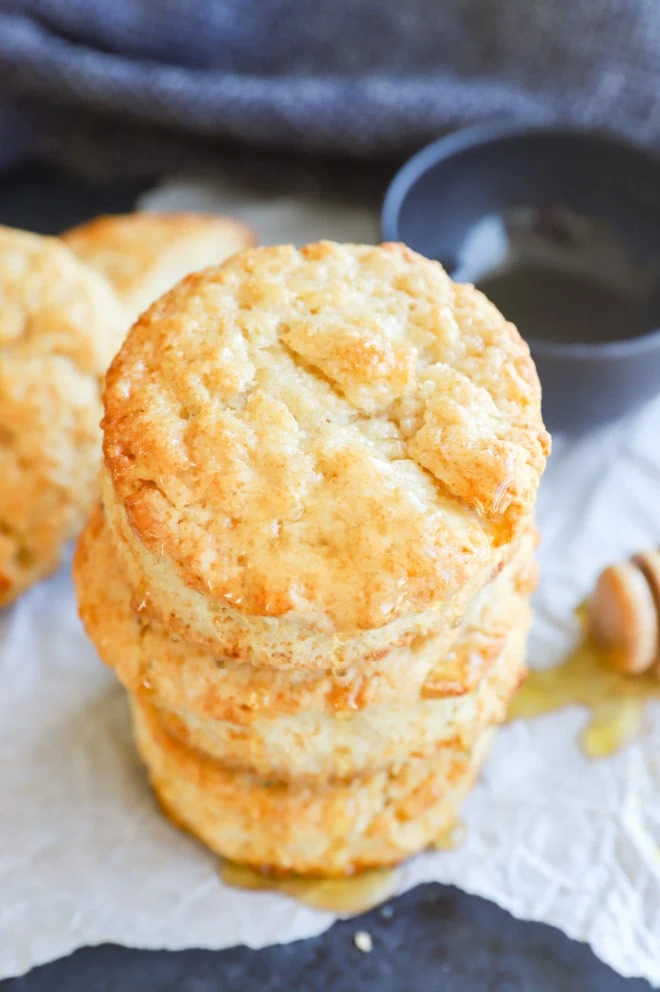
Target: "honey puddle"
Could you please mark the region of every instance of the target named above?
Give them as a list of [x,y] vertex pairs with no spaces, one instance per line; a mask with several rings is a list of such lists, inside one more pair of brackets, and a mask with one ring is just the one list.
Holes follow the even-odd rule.
[[581,736],[581,743],[586,754],[593,758],[601,758],[614,753],[638,735],[641,730],[646,702],[652,698],[660,698],[660,679],[652,674],[628,676],[618,671],[613,667],[609,653],[596,645],[586,632],[586,609],[582,606],[576,613],[582,624],[583,634],[581,642],[565,660],[553,668],[531,671],[523,685],[510,703],[507,721],[544,715],[570,705],[583,705],[590,710],[590,721]]
[[466,831],[466,825],[461,821],[457,821],[450,826],[438,836],[431,846],[431,849],[438,850],[453,850],[460,846],[465,837]]
[[385,901],[397,891],[401,873],[396,869],[381,869],[366,871],[350,876],[329,878],[288,875],[279,876],[265,874],[249,867],[224,860],[220,866],[220,876],[226,884],[243,889],[274,891],[287,895],[312,908],[343,914],[351,914],[364,912]]
[[[294,875],[271,875],[228,860],[220,862],[220,876],[225,883],[234,887],[251,890],[279,892],[313,908],[341,914],[355,914],[365,912],[385,901],[398,891],[401,874],[398,868],[373,869],[350,876],[325,878]],[[465,825],[458,821],[440,835],[431,847],[438,850],[449,850],[459,846],[465,835]]]
[[[571,705],[581,705],[590,709],[590,719],[581,736],[582,749],[592,758],[601,758],[614,753],[638,735],[641,729],[647,700],[660,697],[660,678],[651,674],[628,676],[620,672],[612,665],[609,653],[596,645],[586,632],[586,609],[582,606],[576,613],[583,627],[582,640],[564,661],[550,669],[530,671],[526,681],[510,703],[507,721],[541,716]],[[338,878],[269,875],[230,861],[222,861],[219,874],[226,884],[243,889],[280,892],[313,908],[343,914],[362,913],[385,901],[397,891],[400,878],[398,869],[378,869]],[[431,847],[437,850],[450,850],[459,846],[465,836],[465,825],[458,821],[440,835]]]

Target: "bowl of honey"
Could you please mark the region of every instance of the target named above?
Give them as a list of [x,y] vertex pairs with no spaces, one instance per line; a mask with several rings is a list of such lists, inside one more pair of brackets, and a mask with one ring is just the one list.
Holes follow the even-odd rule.
[[619,137],[572,128],[547,128],[489,124],[454,132],[421,150],[400,169],[385,195],[381,221],[384,240],[402,241],[428,257],[438,259],[455,280],[475,283],[517,327],[530,346],[542,382],[544,419],[551,431],[580,432],[621,417],[660,393],[660,157],[655,151]]

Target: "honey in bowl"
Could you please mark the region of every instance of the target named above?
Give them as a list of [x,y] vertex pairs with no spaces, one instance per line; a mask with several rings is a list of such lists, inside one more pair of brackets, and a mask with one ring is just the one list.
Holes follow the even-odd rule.
[[525,338],[540,341],[570,344],[613,341],[645,335],[660,326],[660,260],[642,261],[633,255],[630,248],[613,229],[602,221],[561,206],[538,208],[518,206],[484,218],[467,233],[452,273],[458,280],[473,281],[520,330]]

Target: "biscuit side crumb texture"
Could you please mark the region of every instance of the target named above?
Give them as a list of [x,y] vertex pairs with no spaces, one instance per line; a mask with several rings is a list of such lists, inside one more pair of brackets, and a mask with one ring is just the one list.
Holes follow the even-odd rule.
[[150,704],[129,697],[137,748],[148,770],[155,793],[167,817],[199,838],[213,851],[231,860],[268,870],[305,874],[342,875],[372,867],[391,865],[428,846],[455,823],[459,807],[474,782],[494,735],[492,729],[483,732],[469,753],[458,747],[440,747],[431,758],[411,761],[397,769],[352,779],[340,785],[327,783],[315,788],[302,784],[273,783],[245,773],[236,773],[165,734]]
[[[93,536],[94,516],[80,539],[74,565],[81,617],[103,658],[112,666],[125,687],[157,708],[161,725],[170,735],[230,767],[249,770],[267,779],[316,781],[372,772],[434,751],[442,742],[458,742],[466,748],[480,729],[503,718],[506,705],[524,673],[525,642],[530,613],[527,598],[513,592],[510,579],[498,589],[498,583],[506,577],[506,569],[489,588],[482,624],[462,630],[452,650],[432,645],[425,667],[436,665],[434,693],[428,697],[415,671],[416,659],[403,653],[394,672],[387,673],[392,682],[389,699],[380,705],[358,707],[346,692],[332,693],[332,673],[321,676],[333,698],[329,706],[323,696],[315,701],[311,687],[297,684],[297,673],[286,673],[229,662],[219,668],[216,659],[181,641],[169,645],[166,633],[155,636],[148,621],[139,620],[129,612],[127,591],[123,593],[124,610],[116,605],[117,583],[111,561],[104,565],[102,542]],[[475,674],[476,684],[441,688],[441,670],[451,668],[457,658]],[[362,671],[360,679],[368,694],[374,675]],[[168,666],[168,650],[174,654]]]
[[120,680],[130,692],[148,692],[154,705],[190,711],[204,718],[249,726],[254,720],[301,713],[355,713],[374,706],[393,705],[404,707],[424,698],[435,699],[456,696],[472,690],[497,657],[512,626],[526,615],[527,601],[536,584],[536,568],[533,558],[535,534],[524,534],[513,558],[470,604],[461,626],[417,643],[414,650],[401,648],[369,664],[365,662],[342,671],[279,670],[225,659],[169,634],[166,629],[148,617],[131,612],[131,592],[120,571],[102,512],[97,508],[90,518],[78,542],[73,567],[81,618],[103,661],[114,668]]
[[288,246],[244,251],[221,267],[188,277],[149,309],[134,326],[107,378],[104,452],[115,494],[123,504],[133,533],[183,584],[203,594],[212,603],[246,617],[305,616],[330,633],[376,628],[453,596],[493,555],[495,548],[516,536],[532,509],[550,443],[540,417],[540,387],[528,349],[513,326],[473,287],[453,284],[442,268],[400,245],[356,246],[321,242],[299,250]]
[[101,276],[86,267],[58,240],[0,226],[0,605],[12,601],[21,591],[58,564],[64,543],[78,531],[95,498],[100,455],[101,379],[120,342],[127,322],[123,308]]

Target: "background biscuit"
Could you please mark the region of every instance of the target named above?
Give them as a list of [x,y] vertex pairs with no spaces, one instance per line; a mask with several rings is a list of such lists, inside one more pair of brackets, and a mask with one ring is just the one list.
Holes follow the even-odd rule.
[[126,308],[130,324],[155,300],[188,273],[222,261],[235,252],[255,243],[255,236],[247,226],[232,218],[192,212],[173,213],[136,212],[131,214],[101,216],[63,233],[62,238],[80,258],[103,274],[110,282]]
[[100,386],[104,372],[121,341],[126,326],[126,314],[103,278],[85,266],[58,240],[0,226],[0,604],[10,603],[24,588],[53,569],[59,561],[65,542],[76,534],[96,497],[100,450]]

